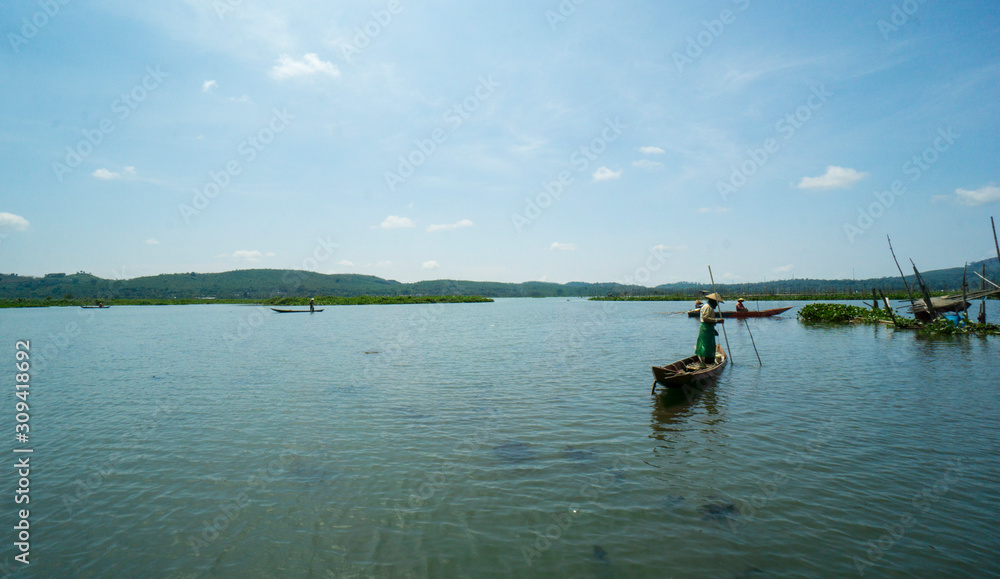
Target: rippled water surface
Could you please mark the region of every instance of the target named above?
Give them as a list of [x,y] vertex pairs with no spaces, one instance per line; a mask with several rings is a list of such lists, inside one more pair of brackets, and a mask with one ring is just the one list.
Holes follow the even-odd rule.
[[[776,318],[749,322],[763,365],[759,368],[745,323],[725,324],[734,363],[714,385],[699,393],[650,396],[651,367],[693,354],[697,322],[672,313],[688,303],[606,303],[572,299],[508,299],[489,304],[327,307],[322,314],[279,315],[261,307],[233,305],[0,310],[0,335],[8,385],[0,421],[11,443],[32,448],[30,484],[31,566],[14,563],[14,531],[2,531],[8,569],[32,576],[161,577],[632,577],[997,576],[1000,572],[1000,378],[1000,338],[929,339],[881,326],[805,326],[794,309]],[[14,443],[14,340],[31,339],[30,443]],[[3,477],[4,529],[15,524],[15,479]],[[1000,316],[996,301],[989,303],[992,321]]]

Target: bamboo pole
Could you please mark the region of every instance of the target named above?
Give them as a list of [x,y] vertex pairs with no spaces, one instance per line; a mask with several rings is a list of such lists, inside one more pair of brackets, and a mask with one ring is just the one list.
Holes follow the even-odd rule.
[[929,291],[926,285],[923,281],[915,265],[911,258],[911,264],[913,268],[917,282],[923,294],[926,307],[927,307],[928,314],[932,320],[937,317],[937,313],[932,304]]
[[[725,323],[722,323],[723,328],[723,332],[726,343],[726,353],[733,365],[736,365],[732,358],[732,355],[728,341],[728,337],[726,332]],[[714,277],[710,266],[708,266],[709,271],[713,289],[713,293],[717,294],[714,281]],[[721,307],[720,309],[720,318],[721,316]]]
[[[985,296],[981,299],[980,312],[977,321],[980,323],[986,323],[985,306],[986,300]],[[982,270],[983,274],[981,276],[981,291],[985,291],[986,287],[985,281],[986,267],[985,262],[982,266]]]
[[995,243],[995,247],[997,252],[998,262],[998,266],[1000,266],[1000,244],[997,240],[997,236],[995,224],[993,217],[991,215],[991,225],[993,230],[993,234]]
[[899,327],[899,323],[893,311],[888,299],[880,289],[879,292],[881,294],[882,300],[889,315],[895,327]]
[[967,324],[969,322],[967,308],[967,283],[966,279],[967,261],[963,268],[962,295],[962,310]]
[[907,282],[896,257],[893,249],[891,244],[891,240],[887,234],[887,239],[891,253],[899,271],[903,282],[908,294],[910,298],[911,304],[913,304],[915,300],[914,301],[913,293],[910,288]]

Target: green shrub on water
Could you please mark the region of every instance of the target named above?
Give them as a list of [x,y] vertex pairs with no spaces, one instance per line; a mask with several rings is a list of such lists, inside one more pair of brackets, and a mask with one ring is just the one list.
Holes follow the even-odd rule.
[[[870,308],[845,304],[817,303],[804,306],[798,312],[798,317],[808,322],[820,322],[845,323],[858,321],[869,323],[875,323],[881,321],[891,321],[889,313],[883,309],[875,310]],[[908,322],[913,320],[904,320]]]

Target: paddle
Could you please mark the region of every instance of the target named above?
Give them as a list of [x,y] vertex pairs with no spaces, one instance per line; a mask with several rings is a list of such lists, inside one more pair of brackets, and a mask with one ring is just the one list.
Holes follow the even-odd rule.
[[[728,342],[728,338],[725,327],[725,323],[722,323],[724,337],[726,342],[726,348],[728,357],[729,355],[729,359],[735,366],[735,363],[732,358],[731,350]],[[714,277],[710,266],[708,266],[709,271],[713,289],[713,293],[717,294],[714,281]],[[721,307],[719,313],[721,318]]]

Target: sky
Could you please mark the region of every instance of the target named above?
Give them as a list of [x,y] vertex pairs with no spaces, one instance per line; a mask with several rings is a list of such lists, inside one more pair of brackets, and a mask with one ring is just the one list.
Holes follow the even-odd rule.
[[848,279],[896,275],[886,235],[902,261],[929,270],[995,256],[989,216],[1000,216],[1000,12],[997,2],[920,0],[813,2],[726,0],[696,2],[569,0],[284,2],[201,0],[158,2],[39,0],[1,3],[0,83],[0,272],[27,275],[84,271],[114,280],[167,273],[279,268],[374,275],[404,282],[440,280],[662,283],[715,280],[733,283],[795,278]]

